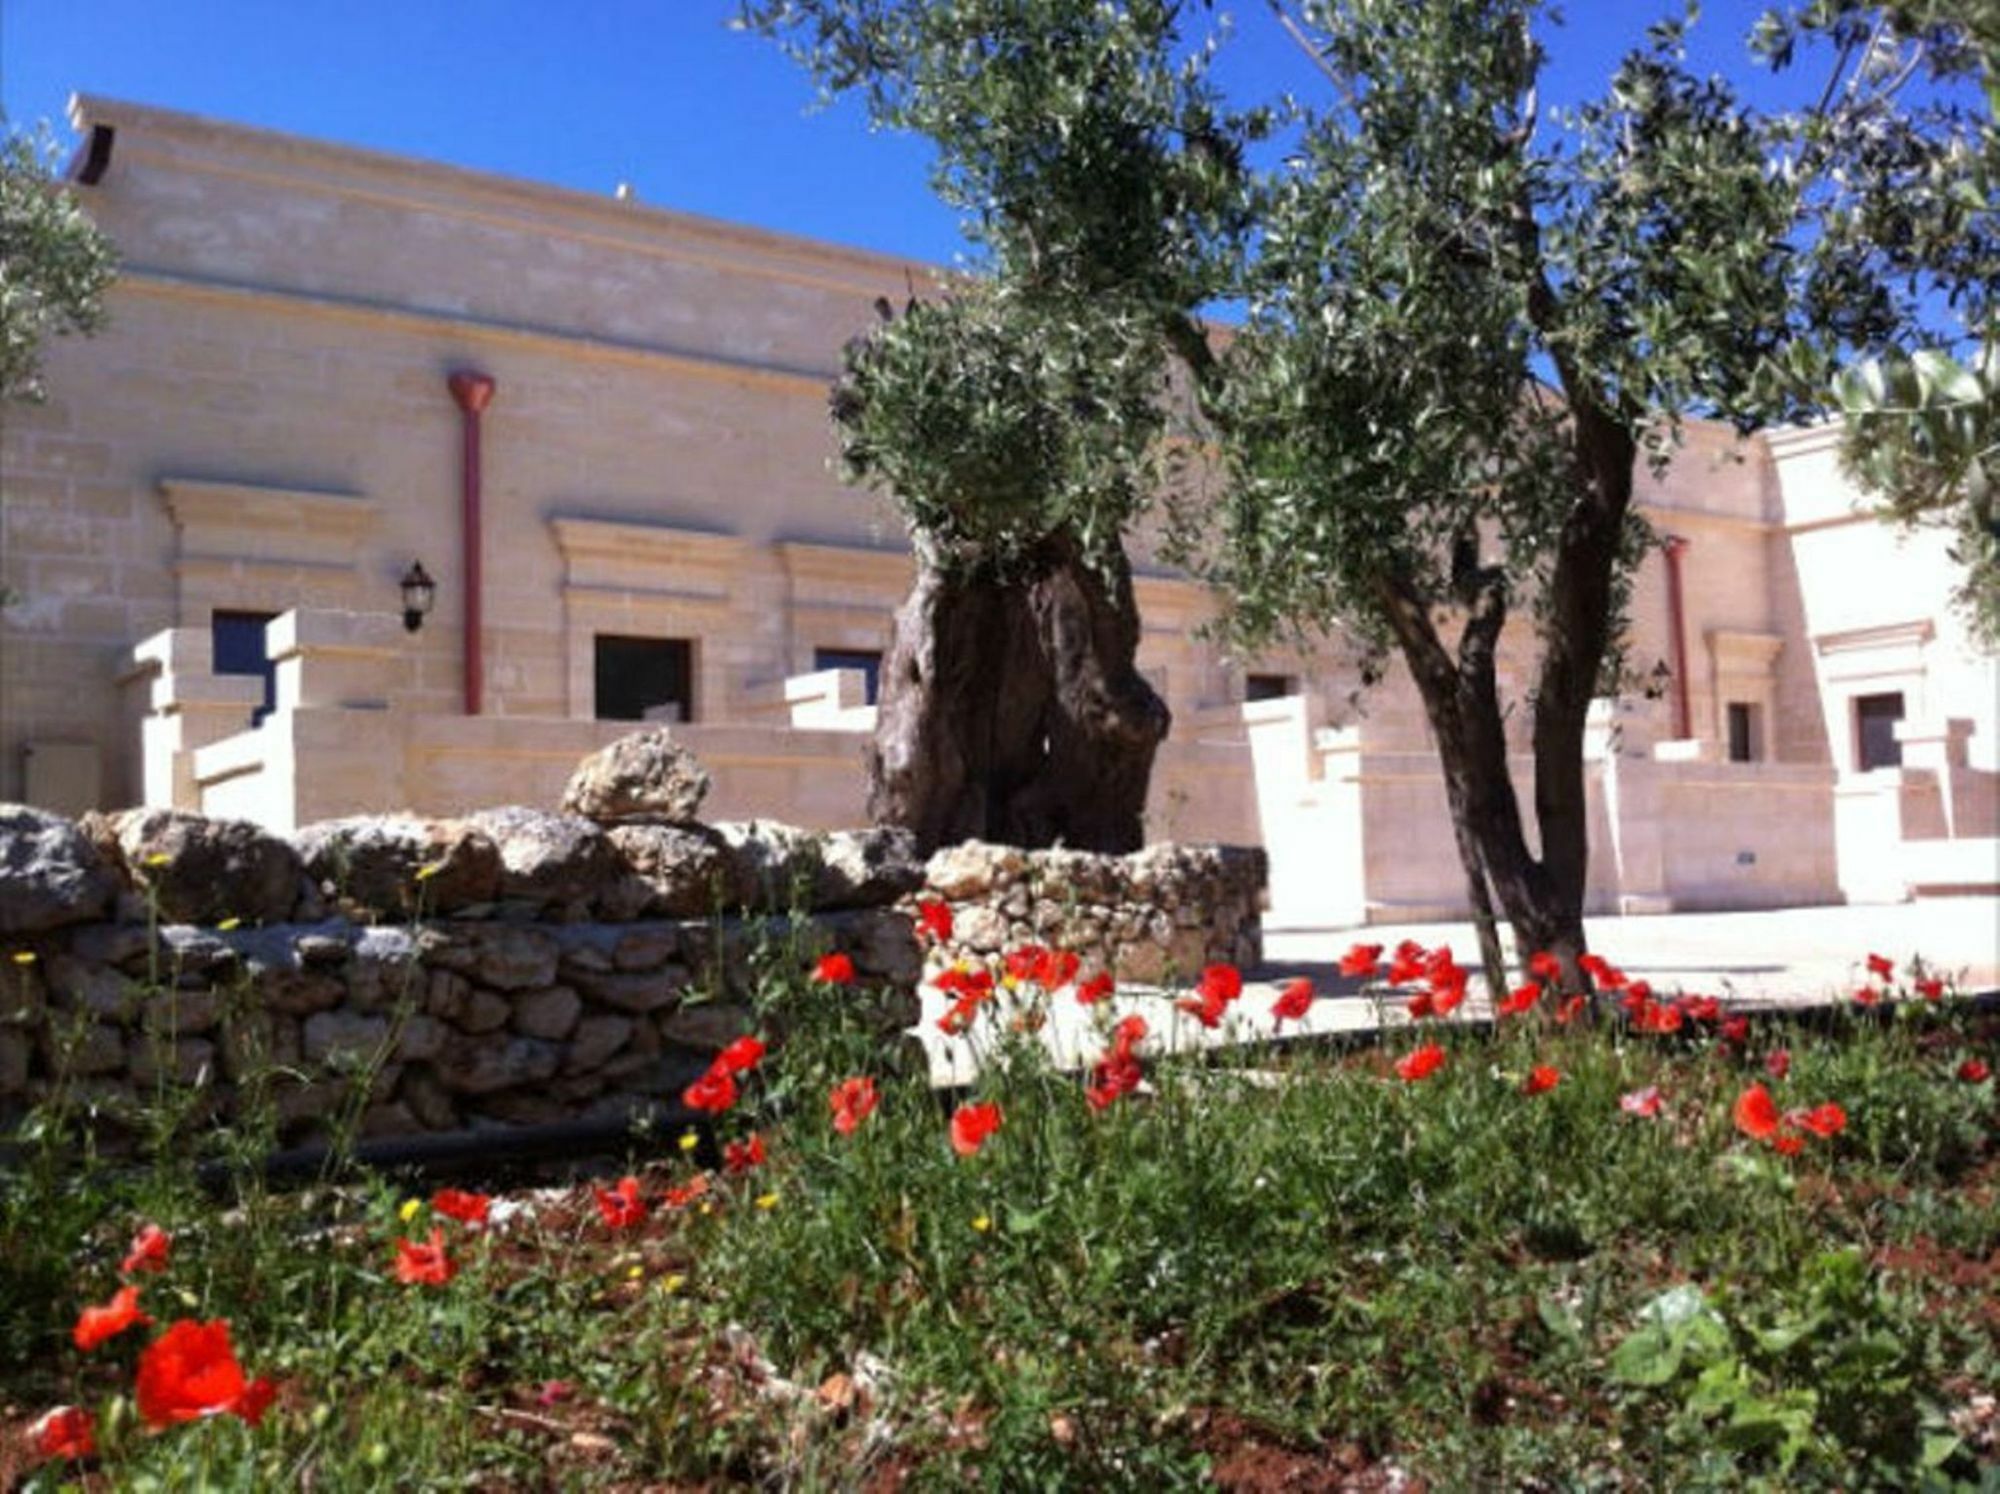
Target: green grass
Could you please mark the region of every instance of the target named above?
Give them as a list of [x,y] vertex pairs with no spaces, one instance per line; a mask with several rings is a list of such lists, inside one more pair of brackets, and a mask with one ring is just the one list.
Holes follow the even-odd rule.
[[[1843,1014],[1815,1028],[1763,1025],[1736,1049],[1699,1026],[1667,1039],[1520,1018],[1494,1033],[1445,1027],[1446,1066],[1419,1084],[1398,1081],[1390,1063],[1427,1035],[1393,1035],[1382,1050],[1283,1049],[1147,1061],[1148,1089],[1097,1111],[991,1009],[979,1022],[989,1065],[973,1096],[1001,1103],[1005,1124],[974,1157],[954,1154],[941,1101],[842,1018],[843,1000],[779,962],[765,970],[765,1025],[789,1031],[717,1126],[718,1140],[763,1131],[770,1161],[627,1233],[607,1229],[584,1188],[540,1198],[485,1236],[442,1220],[461,1272],[444,1288],[399,1285],[392,1243],[441,1221],[402,1212],[423,1190],[385,1177],[285,1193],[240,1181],[221,1203],[195,1189],[188,1166],[61,1165],[64,1117],[43,1117],[46,1141],[0,1183],[0,1439],[59,1401],[94,1409],[104,1452],[95,1476],[121,1488],[450,1488],[711,1485],[1162,1489],[1297,1468],[1369,1480],[1397,1468],[1437,1488],[2000,1488],[2000,1428],[1977,1398],[2000,1380],[2000,1192],[1995,1085],[1955,1077],[1965,1057],[1997,1058],[1995,1021],[1953,1001]],[[151,1432],[130,1401],[140,1331],[83,1355],[67,1339],[78,1308],[110,1299],[132,1230],[149,1218],[175,1233],[172,1267],[141,1282],[155,1319],[229,1317],[246,1371],[279,1379],[281,1398],[256,1431],[228,1417]],[[1838,1101],[1847,1128],[1788,1157],[1737,1132],[1731,1106],[1758,1079],[1785,1110]],[[826,1091],[853,1073],[880,1078],[882,1104],[851,1136],[833,1130]],[[642,1174],[652,1203],[710,1158],[660,1138]],[[1618,1097],[1652,1083],[1667,1097],[1653,1120],[1623,1114]],[[57,1487],[64,1470],[23,1465],[17,1441],[0,1455],[32,1488]],[[1521,1092],[1535,1064],[1561,1070],[1554,1090]],[[1789,1075],[1770,1080],[1762,1060],[1788,1047]]]

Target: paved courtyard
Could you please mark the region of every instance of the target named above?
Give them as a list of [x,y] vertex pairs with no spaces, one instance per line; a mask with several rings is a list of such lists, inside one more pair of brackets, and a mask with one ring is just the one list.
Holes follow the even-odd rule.
[[[1630,974],[1648,981],[1659,991],[1714,994],[1742,1002],[1808,1004],[1846,995],[1859,983],[1864,957],[1877,952],[1903,965],[1918,955],[1933,969],[1951,973],[1966,992],[2000,989],[2000,897],[1961,897],[1899,905],[1811,907],[1760,912],[1700,913],[1593,919],[1587,925],[1591,945]],[[1255,1043],[1275,1036],[1270,1008],[1283,982],[1302,974],[1322,997],[1303,1021],[1285,1023],[1275,1035],[1290,1038],[1361,1032],[1406,1022],[1401,1002],[1373,1000],[1335,970],[1339,956],[1355,941],[1393,945],[1406,937],[1430,947],[1448,942],[1463,965],[1476,965],[1476,944],[1470,923],[1430,923],[1349,929],[1267,930],[1265,964],[1247,975],[1244,993],[1224,1027],[1211,1031],[1175,1009],[1169,993],[1134,989],[1087,1010],[1064,994],[1051,1003],[1041,1036],[1060,1065],[1077,1068],[1097,1059],[1113,1021],[1132,1012],[1146,1017],[1152,1052]],[[934,1084],[967,1083],[978,1065],[978,1042],[944,1036],[935,1025],[950,1001],[927,987],[920,1035],[930,1056]],[[1475,976],[1459,1020],[1482,1020],[1490,1014],[1482,977]]]

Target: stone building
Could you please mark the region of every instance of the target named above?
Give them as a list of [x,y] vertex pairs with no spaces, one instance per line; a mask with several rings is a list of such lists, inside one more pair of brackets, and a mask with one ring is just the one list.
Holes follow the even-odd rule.
[[[859,822],[873,675],[911,568],[894,514],[831,476],[825,398],[843,341],[869,325],[874,300],[931,284],[932,267],[620,201],[105,100],[78,98],[72,183],[124,261],[105,333],[48,349],[49,403],[8,410],[0,443],[6,609],[0,635],[0,796],[70,809],[146,801],[291,826],[355,810],[445,811],[507,801],[550,804],[577,759],[643,718],[673,720],[716,777],[715,810],[823,826]],[[1645,563],[1634,601],[1634,658],[1658,664],[1656,690],[1604,706],[1592,752],[1594,908],[1646,909],[1876,899],[2000,883],[1995,660],[1970,646],[1949,610],[1943,538],[1885,531],[1839,478],[1826,430],[1745,441],[1700,425],[1644,506],[1672,543]],[[1339,653],[1233,662],[1195,636],[1209,599],[1181,576],[1141,566],[1142,663],[1175,712],[1148,813],[1155,835],[1265,842],[1277,920],[1335,925],[1443,912],[1461,900],[1437,770],[1413,691],[1393,677],[1357,707]],[[420,564],[436,604],[406,629],[404,582]]]

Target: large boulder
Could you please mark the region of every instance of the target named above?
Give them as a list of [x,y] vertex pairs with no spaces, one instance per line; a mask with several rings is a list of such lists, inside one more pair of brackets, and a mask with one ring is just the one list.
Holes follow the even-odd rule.
[[718,903],[732,903],[736,885],[728,844],[717,833],[704,827],[656,824],[623,824],[612,826],[607,833],[625,864],[647,891],[647,904],[639,911],[652,916],[701,917],[716,910]]
[[470,818],[473,825],[493,839],[501,858],[499,897],[559,906],[585,905],[611,886],[624,871],[616,849],[603,830],[590,820],[574,814],[553,814],[520,806],[508,806],[481,811]]
[[166,922],[210,925],[233,919],[248,922],[281,922],[290,917],[298,901],[303,868],[299,856],[287,842],[252,822],[208,818],[175,809],[132,809],[110,818],[129,876]]
[[86,835],[68,819],[24,805],[0,803],[0,934],[29,934],[104,917],[119,890],[119,877]]
[[675,743],[667,729],[654,729],[625,736],[583,760],[568,783],[561,802],[562,811],[606,824],[693,824],[710,786],[710,776],[691,752]]
[[291,837],[308,873],[326,894],[374,915],[407,916],[420,911],[445,913],[492,901],[498,894],[502,868],[499,849],[490,835],[462,819],[430,820],[408,815],[349,817],[310,824]]

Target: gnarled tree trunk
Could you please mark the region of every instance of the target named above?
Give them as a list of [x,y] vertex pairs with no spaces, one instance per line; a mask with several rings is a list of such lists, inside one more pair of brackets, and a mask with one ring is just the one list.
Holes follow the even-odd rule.
[[1043,541],[1005,584],[986,575],[948,573],[920,546],[916,585],[895,617],[891,647],[882,667],[876,735],[868,757],[871,819],[911,829],[925,851],[972,837],[1030,847],[1063,846],[1120,854],[1143,845],[1143,812],[1154,755],[1170,724],[1169,710],[1135,668],[1139,629],[1128,569],[1122,554],[1108,578],[1088,566],[1073,538],[1060,534]]

